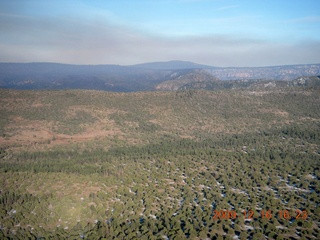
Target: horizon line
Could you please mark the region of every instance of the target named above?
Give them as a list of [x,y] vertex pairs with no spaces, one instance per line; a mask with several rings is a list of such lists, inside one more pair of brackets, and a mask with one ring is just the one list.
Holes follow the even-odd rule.
[[36,61],[26,62],[10,62],[12,61],[4,62],[0,62],[0,64],[58,64],[63,65],[84,66],[110,66],[129,67],[134,67],[139,65],[148,64],[160,64],[164,63],[177,62],[193,64],[203,66],[204,69],[205,67],[212,68],[257,68],[278,67],[291,66],[312,65],[320,65],[320,63],[307,63],[287,64],[274,65],[254,66],[217,66],[199,63],[185,60],[170,60],[166,61],[156,61],[146,62],[131,64],[123,64],[125,65],[113,63],[85,64],[70,63],[45,61],[40,62]]

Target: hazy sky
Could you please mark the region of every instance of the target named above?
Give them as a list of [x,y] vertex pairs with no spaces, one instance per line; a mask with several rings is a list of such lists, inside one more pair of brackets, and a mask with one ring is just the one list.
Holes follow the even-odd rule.
[[182,60],[217,66],[259,66],[293,64],[320,63],[320,0],[159,0],[27,0],[0,0],[0,62],[54,62],[80,64],[115,64],[126,65],[154,61]]

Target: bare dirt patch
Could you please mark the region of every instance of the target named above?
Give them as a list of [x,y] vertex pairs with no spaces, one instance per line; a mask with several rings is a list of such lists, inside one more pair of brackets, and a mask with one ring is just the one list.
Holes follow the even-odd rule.
[[52,105],[50,104],[36,103],[34,103],[30,106],[33,107],[49,107]]
[[[56,124],[55,122],[42,121],[34,120],[28,120],[17,116],[12,119],[6,128],[6,134],[0,137],[0,145],[14,145],[16,144],[26,146],[31,146],[36,147],[40,145],[42,146],[47,145],[51,146],[74,143],[97,139],[101,138],[118,136],[121,139],[123,135],[122,131],[118,128],[113,125],[110,121],[97,121],[90,126],[86,126],[85,130],[80,133],[71,135],[65,134],[59,134],[54,132],[53,130]],[[105,130],[106,126],[110,126],[108,130]]]
[[260,112],[264,113],[268,113],[276,115],[284,118],[288,118],[289,117],[289,113],[285,111],[278,109],[267,109],[263,108],[265,109],[260,109],[259,108]]

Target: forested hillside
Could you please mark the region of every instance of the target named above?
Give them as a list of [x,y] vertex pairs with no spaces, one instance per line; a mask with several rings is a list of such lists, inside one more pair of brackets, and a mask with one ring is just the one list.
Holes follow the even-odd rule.
[[0,239],[320,239],[320,92],[319,88],[280,86],[276,88],[263,88],[213,91],[189,90],[164,92],[117,93],[85,90],[33,91],[0,90]]

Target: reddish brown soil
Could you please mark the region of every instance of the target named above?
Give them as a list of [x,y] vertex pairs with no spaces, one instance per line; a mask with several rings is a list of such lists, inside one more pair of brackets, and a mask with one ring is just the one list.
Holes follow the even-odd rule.
[[43,121],[33,121],[24,119],[20,117],[15,117],[6,128],[7,132],[5,136],[0,136],[0,145],[7,146],[17,145],[18,146],[32,146],[36,148],[38,146],[51,145],[49,146],[61,145],[80,142],[97,139],[108,137],[112,137],[117,136],[121,138],[123,134],[119,129],[112,126],[111,129],[113,130],[103,130],[106,124],[99,121],[92,125],[85,128],[85,130],[80,133],[74,134],[72,135],[55,133],[52,130],[54,123]]

